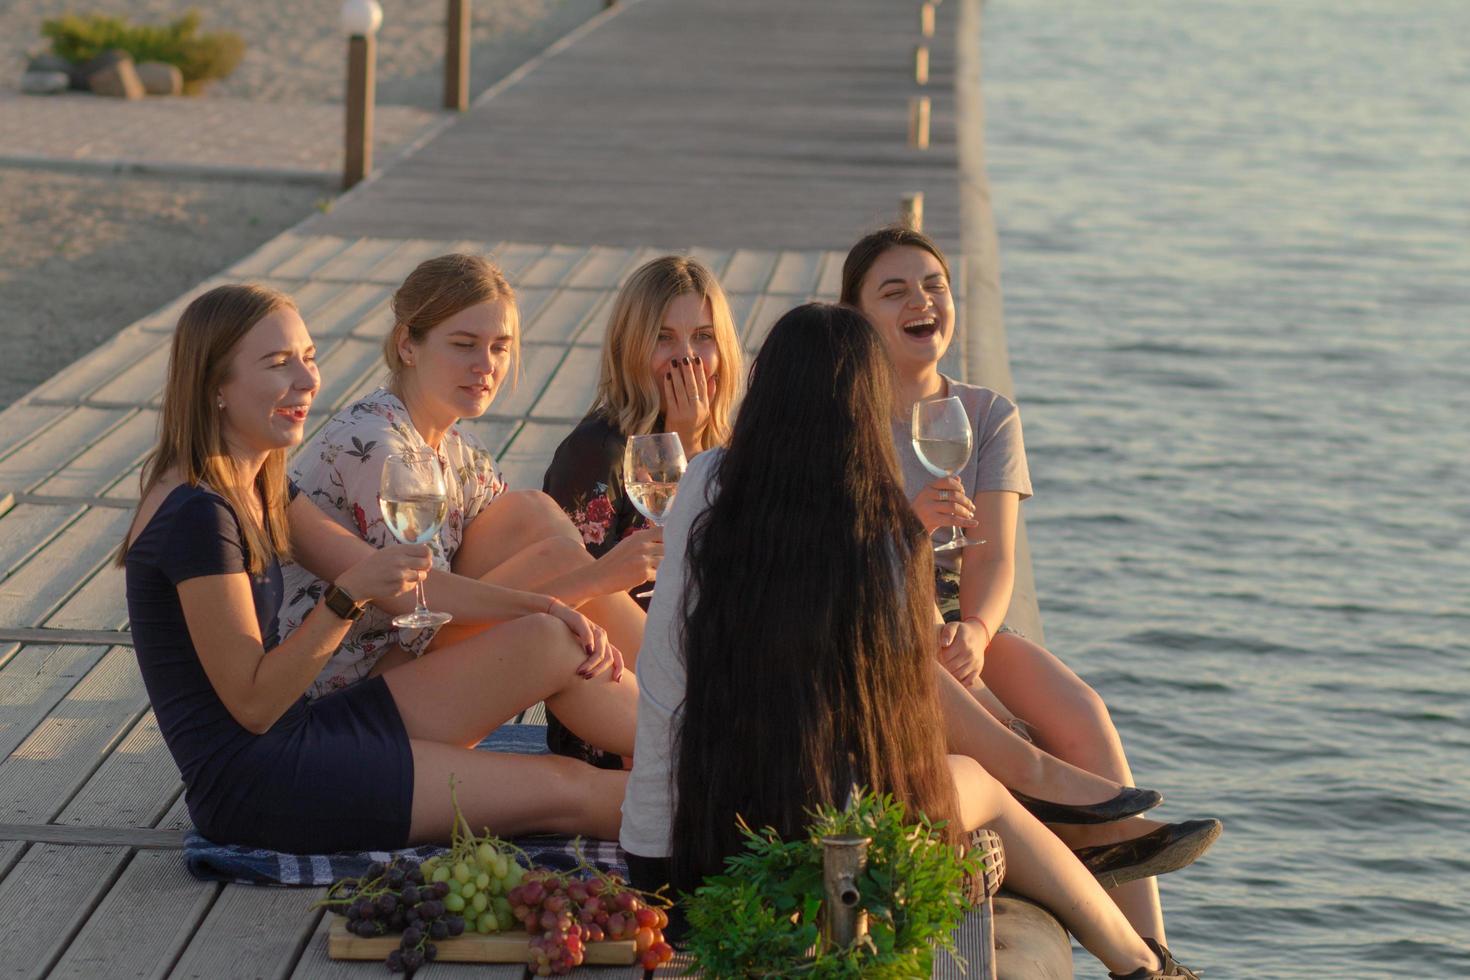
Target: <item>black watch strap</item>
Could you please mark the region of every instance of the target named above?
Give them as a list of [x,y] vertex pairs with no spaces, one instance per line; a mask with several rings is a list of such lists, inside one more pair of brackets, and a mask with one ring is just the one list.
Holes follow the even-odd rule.
[[354,622],[362,616],[364,609],[350,594],[337,585],[332,585],[324,595],[323,602],[329,610],[342,619],[349,622]]

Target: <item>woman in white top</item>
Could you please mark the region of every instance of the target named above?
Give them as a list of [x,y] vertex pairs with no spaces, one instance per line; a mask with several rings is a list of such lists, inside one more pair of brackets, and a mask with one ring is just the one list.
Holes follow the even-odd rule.
[[890,370],[874,331],[855,310],[812,303],[789,312],[774,325],[752,369],[750,385],[728,447],[705,452],[688,467],[665,528],[665,555],[639,661],[639,723],[620,836],[637,883],[689,891],[739,849],[736,816],[790,839],[801,836],[813,804],[839,804],[853,784],[893,796],[932,819],[943,819],[952,838],[984,825],[997,829],[1007,846],[1008,885],[1055,910],[1075,936],[1119,978],[1195,977],[1156,942],[1142,938],[1073,855],[970,757],[945,753],[950,704],[970,698],[935,661],[929,541],[903,493],[887,423],[891,404]]

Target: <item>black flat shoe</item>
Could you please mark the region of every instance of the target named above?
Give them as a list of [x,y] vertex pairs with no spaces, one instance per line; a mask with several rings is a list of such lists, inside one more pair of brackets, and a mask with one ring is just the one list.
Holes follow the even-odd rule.
[[1073,852],[1106,890],[1137,879],[1157,876],[1187,867],[1207,850],[1221,834],[1222,824],[1217,819],[1208,818],[1168,824],[1140,837],[1111,844],[1078,848]]
[[1100,803],[1088,805],[1069,805],[1038,800],[1011,789],[1012,795],[1041,822],[1056,824],[1097,824],[1110,822],[1139,814],[1159,805],[1163,800],[1162,795],[1156,791],[1134,787],[1124,787],[1114,798]]
[[1110,980],[1165,980],[1170,977],[1179,980],[1200,980],[1199,975],[1176,961],[1168,949],[1151,938],[1144,937],[1144,941],[1157,956],[1161,964],[1159,969],[1151,970],[1143,966],[1127,974],[1108,973]]
[[621,757],[613,753],[598,749],[581,739],[563,724],[548,708],[546,712],[547,718],[546,735],[548,750],[552,753],[581,761],[600,769],[611,770],[620,770],[624,767]]

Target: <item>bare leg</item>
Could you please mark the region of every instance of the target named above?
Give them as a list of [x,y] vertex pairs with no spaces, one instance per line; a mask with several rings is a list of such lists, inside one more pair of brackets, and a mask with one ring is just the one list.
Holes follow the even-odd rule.
[[561,621],[546,615],[525,616],[384,672],[384,676],[411,738],[467,748],[521,710],[543,700],[582,738],[597,747],[625,756],[633,753],[638,691],[635,677],[628,671],[620,682],[612,682],[610,670],[588,680],[574,673],[586,655]]
[[[983,680],[1007,707],[1031,723],[1039,746],[1063,761],[1124,785],[1135,785],[1123,746],[1103,699],[1061,660],[1041,646],[1015,634],[999,633],[987,651]],[[1148,877],[1113,889],[1109,894],[1141,934],[1167,942],[1156,880]],[[1052,828],[1071,848],[1119,841],[1142,835],[1159,826],[1156,822],[1136,818],[1103,825]]]
[[[572,594],[586,594],[585,582],[596,559],[587,553],[575,528],[550,498],[540,493],[504,494],[470,523],[453,561],[453,572],[504,586],[531,591],[547,591],[568,600],[607,631],[611,641],[623,654],[627,665],[633,666],[641,646],[645,612],[623,591],[595,595],[577,602]],[[477,628],[448,626],[435,641],[440,645],[464,638]],[[517,522],[517,541],[529,538],[529,542],[511,552],[504,537],[508,520]]]
[[1113,973],[1127,973],[1143,966],[1154,967],[1158,961],[1108,896],[1064,844],[1018,804],[976,761],[963,755],[949,757],[960,801],[960,819],[968,831],[986,825],[1000,834],[1006,851],[1007,884],[1014,890],[1041,903],[1058,916],[1071,933]]
[[531,832],[549,832],[616,840],[620,826],[620,810],[626,785],[626,773],[599,770],[585,764],[559,756],[526,756],[478,751],[414,738],[412,744],[415,768],[410,840],[414,843],[447,841],[455,823],[448,783],[456,777],[458,802],[467,821],[476,832],[487,827],[497,836],[509,837]]
[[935,668],[940,679],[940,703],[945,716],[948,744],[951,750],[977,760],[1004,785],[1039,799],[1070,804],[1098,803],[1112,798],[1121,790],[1118,784],[1060,760],[1021,738],[1004,726],[936,661]]

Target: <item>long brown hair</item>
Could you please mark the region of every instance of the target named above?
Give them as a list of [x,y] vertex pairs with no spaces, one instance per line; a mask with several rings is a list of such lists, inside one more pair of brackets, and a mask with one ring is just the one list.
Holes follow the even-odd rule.
[[[247,566],[253,574],[260,574],[272,558],[289,558],[287,502],[286,449],[271,450],[253,485],[262,503],[263,520],[256,521],[229,457],[215,393],[229,378],[230,361],[237,344],[260,320],[280,309],[296,310],[295,303],[283,293],[259,284],[230,284],[218,286],[194,299],[183,311],[174,332],[163,395],[158,444],[144,460],[140,478],[140,501],[172,470],[189,486],[205,485],[225,499],[236,514],[244,540]],[[117,555],[117,564],[122,564],[132,538],[128,533]]]
[[712,272],[695,259],[671,254],[647,262],[628,278],[615,300],[603,344],[599,380],[592,411],[601,413],[625,435],[652,433],[661,405],[659,387],[649,368],[660,330],[670,305],[681,296],[693,293],[709,303],[720,362],[718,387],[711,403],[704,449],[724,444],[730,435],[732,415],[743,373],[743,360],[727,298]]
[[449,318],[475,305],[502,299],[508,301],[511,326],[511,383],[518,378],[521,359],[519,316],[513,289],[501,270],[492,262],[481,256],[463,253],[452,253],[425,260],[414,269],[395,292],[392,299],[394,323],[383,343],[383,355],[389,370],[391,387],[397,392],[404,372],[411,370],[403,361],[398,348],[401,341],[422,342],[429,332]]
[[853,784],[890,794],[934,820],[947,820],[950,837],[958,840],[957,803],[941,726],[934,657],[932,559],[928,540],[903,493],[891,433],[891,367],[873,327],[855,309],[810,303],[787,313],[775,324],[756,359],[734,432],[711,480],[711,503],[694,522],[688,540],[681,630],[687,677],[686,698],[675,719],[674,783],[677,797],[671,837],[674,885],[689,891],[738,849],[737,813],[755,828],[770,826],[788,840],[801,836],[813,804],[842,804]]
[[860,309],[860,293],[863,280],[877,259],[892,248],[913,247],[928,252],[938,261],[947,280],[951,278],[950,269],[946,257],[936,242],[921,232],[899,225],[892,225],[871,232],[853,245],[845,259],[842,271],[840,303]]

